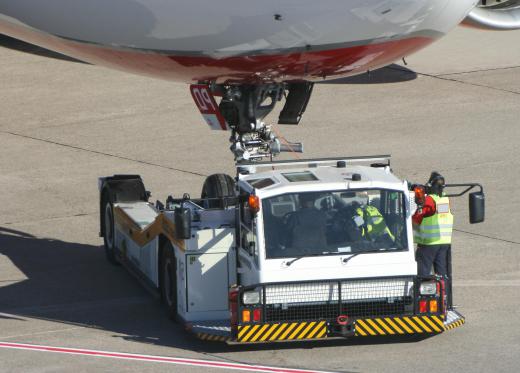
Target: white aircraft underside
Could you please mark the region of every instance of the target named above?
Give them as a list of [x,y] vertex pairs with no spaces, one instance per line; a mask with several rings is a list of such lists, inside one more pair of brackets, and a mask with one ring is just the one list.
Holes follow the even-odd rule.
[[0,0],[0,32],[19,39],[92,63],[169,80],[192,82],[200,81],[239,82],[305,80],[329,79],[356,74],[387,65],[420,49],[441,37],[462,22],[476,5],[477,0],[265,0],[257,1],[243,0]]

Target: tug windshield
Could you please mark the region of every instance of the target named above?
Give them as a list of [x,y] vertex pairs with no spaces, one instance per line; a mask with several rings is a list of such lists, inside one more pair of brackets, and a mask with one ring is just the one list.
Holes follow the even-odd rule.
[[315,256],[382,251],[398,251],[407,249],[407,241],[404,194],[400,191],[372,189],[343,191],[291,193],[264,199],[262,205],[264,224],[264,233],[267,259],[309,256]]

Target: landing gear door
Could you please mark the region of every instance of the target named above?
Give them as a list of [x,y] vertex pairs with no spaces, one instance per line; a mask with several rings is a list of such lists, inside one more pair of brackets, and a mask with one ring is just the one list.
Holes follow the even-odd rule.
[[191,94],[198,108],[209,127],[213,130],[228,130],[229,126],[221,113],[209,85],[199,84],[189,86],[190,88]]

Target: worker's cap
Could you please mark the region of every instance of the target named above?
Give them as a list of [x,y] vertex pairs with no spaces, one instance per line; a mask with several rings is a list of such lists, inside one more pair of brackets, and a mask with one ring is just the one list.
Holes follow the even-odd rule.
[[428,181],[429,184],[431,185],[435,185],[435,184],[439,185],[443,185],[445,184],[445,180],[443,176],[438,172],[434,171],[435,172],[432,172]]

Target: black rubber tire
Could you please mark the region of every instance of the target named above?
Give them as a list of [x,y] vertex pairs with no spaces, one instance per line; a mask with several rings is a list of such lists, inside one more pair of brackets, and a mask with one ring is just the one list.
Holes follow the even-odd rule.
[[171,243],[168,242],[163,245],[161,252],[160,269],[160,283],[161,299],[164,305],[168,317],[172,320],[177,321],[177,301],[176,266],[176,260]]
[[106,257],[109,262],[114,265],[120,265],[115,254],[115,230],[113,212],[113,206],[108,197],[106,192],[103,197],[103,208],[102,212],[103,216],[103,230],[104,246]]
[[[226,174],[214,174],[207,177],[203,185],[201,196],[203,199],[208,198],[214,198],[235,197],[235,183],[234,179],[230,176]],[[209,208],[217,208],[222,207],[220,201],[209,201]],[[230,202],[229,205],[233,205]]]

